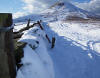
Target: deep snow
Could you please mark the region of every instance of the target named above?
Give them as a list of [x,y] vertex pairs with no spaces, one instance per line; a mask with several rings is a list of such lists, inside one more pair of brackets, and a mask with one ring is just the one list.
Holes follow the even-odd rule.
[[22,50],[24,50],[24,56],[21,60],[21,64],[23,64],[23,66],[19,69],[17,73],[17,77],[15,78],[54,78],[54,70],[52,61],[49,54],[48,53],[47,46],[46,48],[46,43],[45,32],[43,31],[38,27],[33,27],[35,28],[32,28],[24,32],[24,34],[19,40],[19,42],[23,42],[27,43],[26,47]]
[[[55,22],[43,22],[42,24],[45,30],[43,31],[41,30],[37,27],[35,27],[29,30],[24,32],[24,34],[20,40],[18,41],[27,42],[29,45],[30,43],[33,47],[35,44],[36,48],[34,51],[28,44],[24,49],[24,58],[22,58],[22,62],[24,65],[18,72],[17,78],[26,78],[47,78],[51,77],[49,78],[100,78],[100,73],[99,75],[100,70],[99,66],[100,66],[100,44],[100,38],[99,34],[100,30],[98,27],[99,26],[98,22],[97,25],[95,24],[88,23],[88,24],[68,22],[57,21]],[[50,45],[45,38],[45,32],[47,33],[51,40],[52,37],[56,37],[56,42],[55,47],[54,49],[50,49]],[[39,31],[35,33],[33,32],[37,29],[39,29]],[[39,45],[35,42],[38,40],[40,44]],[[17,29],[19,27],[15,27],[17,31]],[[49,76],[51,75],[52,77]],[[95,30],[94,28],[95,26]],[[37,71],[37,75],[36,73]]]
[[[97,52],[97,49],[91,49],[90,45],[91,46],[95,46],[94,47],[100,48],[100,47],[98,47],[94,45],[90,44],[91,43],[95,43],[95,42],[100,40],[100,36],[99,35],[100,29],[87,30],[83,28],[85,25],[77,23],[78,24],[72,23],[66,23],[59,21],[57,22],[49,23],[50,28],[47,29],[48,35],[49,33],[56,37],[56,45],[54,49],[52,50],[50,50],[51,56],[53,60],[55,70],[55,74],[56,78],[100,78],[100,73],[99,75],[100,69],[99,67],[100,63],[99,48]],[[92,25],[90,24],[87,25],[89,26],[88,28]],[[100,44],[99,42],[96,43]],[[51,32],[53,33],[50,33]]]
[[[23,31],[24,34],[19,41],[22,42],[27,42],[27,46],[23,49],[24,51],[24,56],[21,61],[22,64],[25,64],[18,70],[17,74],[17,78],[100,78],[100,34],[100,23],[89,23],[91,22],[83,23],[79,23],[70,21],[70,22],[63,21],[66,17],[67,16],[71,14],[72,15],[77,14],[77,16],[82,17],[86,19],[88,13],[68,3],[69,7],[60,7],[56,7],[52,9],[49,9],[45,11],[40,15],[33,14],[25,17],[19,18],[14,21],[16,25],[14,28],[14,31],[17,31],[26,26],[27,26],[25,21],[29,18],[32,20],[31,23],[31,24],[35,22],[40,19],[42,20],[42,26],[44,27],[44,31],[41,30],[38,26],[31,28],[31,29],[24,32]],[[50,48],[51,44],[49,44],[45,37],[45,33],[46,35],[47,33],[51,41],[52,37],[55,37],[56,39],[55,47],[52,49]],[[90,15],[96,16],[91,13]],[[71,9],[71,13],[70,11]]]

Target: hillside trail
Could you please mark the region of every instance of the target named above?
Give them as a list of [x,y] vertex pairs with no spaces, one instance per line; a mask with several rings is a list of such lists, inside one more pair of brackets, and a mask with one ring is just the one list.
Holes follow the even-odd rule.
[[[55,78],[100,78],[100,73],[99,75],[100,69],[100,57],[95,54],[92,52],[90,51],[93,51],[89,49],[87,50],[82,49],[80,46],[77,46],[73,44],[74,41],[70,39],[68,39],[66,35],[62,36],[60,36],[58,32],[55,32],[56,29],[57,30],[58,27],[53,26],[55,27],[55,31],[54,29],[53,31],[52,28],[53,27],[50,27],[46,26],[46,23],[44,23],[44,26],[46,30],[45,30],[47,34],[51,37],[51,36],[55,36],[56,38],[55,48],[52,49],[48,49],[49,51],[54,64],[55,74]],[[64,31],[64,29],[62,33],[66,33]],[[92,54],[89,54],[90,53]]]

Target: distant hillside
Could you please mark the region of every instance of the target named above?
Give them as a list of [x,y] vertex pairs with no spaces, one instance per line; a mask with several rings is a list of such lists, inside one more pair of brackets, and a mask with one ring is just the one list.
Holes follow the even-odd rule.
[[44,20],[42,19],[50,21],[65,20],[91,20],[89,19],[96,20],[100,20],[100,16],[99,16],[95,14],[84,10],[77,7],[71,3],[70,3],[66,1],[67,2],[61,2],[61,1],[56,3],[52,5],[50,5],[52,6],[39,14],[32,14],[25,16],[15,19],[14,18],[14,22],[26,21],[30,18],[32,20],[39,20],[41,19]]
[[60,16],[60,19],[73,19],[71,18],[76,19],[100,19],[100,16],[99,16],[95,14],[84,10],[79,8],[72,4],[68,2],[58,2],[54,4],[48,9],[43,12],[44,17],[48,17],[53,16],[54,17],[55,15],[58,19]]

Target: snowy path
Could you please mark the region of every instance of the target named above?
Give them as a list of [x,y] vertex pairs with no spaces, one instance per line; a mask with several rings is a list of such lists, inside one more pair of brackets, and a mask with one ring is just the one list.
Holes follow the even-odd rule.
[[[54,49],[50,50],[50,53],[53,60],[55,70],[55,74],[56,78],[100,78],[100,73],[99,75],[100,69],[100,57],[95,54],[92,52],[90,51],[93,51],[89,49],[87,50],[88,49],[83,49],[81,44],[80,44],[81,46],[77,46],[74,44],[72,43],[76,41],[71,39],[70,38],[69,40],[68,35],[72,35],[71,34],[67,34],[71,32],[66,33],[68,32],[64,32],[66,31],[63,29],[65,27],[62,27],[62,30],[60,26],[61,26],[60,24],[58,25],[54,23],[53,26],[47,28],[47,32],[50,36],[51,34],[54,35],[56,38],[56,45]],[[59,30],[61,29],[62,31]],[[61,36],[62,35],[64,36]]]

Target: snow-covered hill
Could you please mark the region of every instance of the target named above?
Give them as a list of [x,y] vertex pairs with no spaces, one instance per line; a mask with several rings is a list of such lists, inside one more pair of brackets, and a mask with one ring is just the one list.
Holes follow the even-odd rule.
[[94,18],[98,18],[98,16],[96,14],[89,12],[86,11],[77,7],[71,3],[67,2],[58,2],[53,5],[48,9],[43,12],[43,16],[46,18],[50,17],[48,18],[52,17],[50,18],[54,17],[56,21],[57,20],[60,19],[64,20],[65,18],[65,20],[68,19],[76,18],[76,20],[79,19],[85,19]]
[[30,18],[32,20],[40,20],[38,19],[44,20],[42,19],[52,21],[62,20],[73,19],[77,20],[78,18],[78,20],[83,19],[100,19],[100,16],[99,16],[95,14],[84,10],[77,7],[71,3],[70,3],[66,1],[67,2],[60,2],[62,1],[58,2],[53,5],[49,8],[45,10],[39,14],[32,14],[22,17],[15,19],[14,18],[14,22],[19,22],[23,21],[21,20],[26,21]]
[[[40,14],[33,14],[19,18],[14,20],[14,22],[16,26],[14,27],[14,31],[17,31],[26,26],[27,26],[27,22],[24,21],[27,21],[30,17],[31,21],[31,25],[38,20],[42,20],[41,23],[44,29],[44,31],[39,28],[39,26],[34,27],[28,30],[23,32],[24,34],[20,39],[19,41],[22,42],[27,42],[27,46],[23,49],[24,51],[24,56],[21,60],[21,63],[24,65],[18,70],[17,74],[17,78],[100,78],[100,35],[100,22],[98,21],[90,21],[83,23],[68,21],[61,21],[73,17],[77,18],[76,17],[84,19],[88,19],[90,17],[94,18],[97,17],[96,15],[81,9],[68,2],[61,2],[55,4],[48,9],[44,11]],[[52,49],[50,49],[50,43],[48,43],[45,37],[45,34],[48,34],[49,38],[55,37],[56,39],[55,47]],[[32,49],[33,46],[36,45],[36,50]],[[38,43],[36,42],[37,40],[38,42]]]
[[[56,22],[51,22],[49,23],[49,27],[47,28],[47,32],[52,35],[56,37],[56,45],[54,49],[52,50],[50,50],[52,59],[53,59],[54,66],[55,72],[55,78],[100,78],[100,73],[99,75],[100,69],[100,38],[99,34],[100,32],[100,28],[96,28],[96,24],[94,25],[90,24],[78,23],[69,23],[58,21]],[[98,27],[100,24],[97,24]]]
[[[100,78],[100,38],[99,34],[100,32],[100,23],[95,24],[87,23],[88,24],[83,23],[79,23],[67,22],[58,21],[48,22],[46,21],[42,23],[42,25],[45,30],[45,32],[40,30],[39,28],[37,27],[33,27],[32,29],[25,31],[23,36],[22,37],[19,41],[23,42],[27,42],[28,44],[24,49],[24,56],[21,61],[21,63],[24,65],[18,70],[17,74],[17,78],[32,78],[36,77],[41,78]],[[45,34],[46,32],[49,36],[49,38],[54,37],[56,38],[56,43],[54,49],[51,49],[49,48],[50,44],[48,44],[44,36]],[[25,24],[24,25],[22,21],[21,25],[20,25],[16,23],[17,26],[14,27],[15,30],[19,30],[20,26],[26,26],[27,23]],[[34,51],[30,46],[30,45],[32,46],[36,45],[37,48]],[[39,41],[39,44],[37,45],[38,44],[34,41]],[[37,30],[38,28],[39,30]]]
[[[48,51],[47,49],[48,45],[45,45],[49,43],[48,42],[45,36],[46,33],[42,30],[40,28],[38,25],[35,25],[35,27],[31,28],[28,30],[24,31],[24,33],[20,39],[19,38],[18,42],[28,43],[27,44],[23,49],[24,53],[24,57],[22,58],[21,59],[20,65],[21,64],[23,65],[19,68],[21,69],[18,69],[16,78],[54,78],[54,72],[53,63],[50,56]],[[20,28],[15,27],[14,29],[18,30],[22,28],[18,27]],[[24,25],[25,27],[25,24]]]

